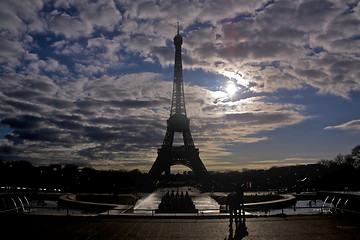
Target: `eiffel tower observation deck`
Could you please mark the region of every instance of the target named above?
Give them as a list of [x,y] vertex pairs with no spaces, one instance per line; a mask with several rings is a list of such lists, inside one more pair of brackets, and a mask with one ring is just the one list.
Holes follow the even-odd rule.
[[[182,62],[181,47],[183,40],[179,32],[179,26],[178,24],[177,35],[174,37],[175,53],[174,78],[172,100],[170,117],[167,121],[167,129],[162,146],[158,150],[158,156],[149,172],[154,178],[159,177],[164,172],[169,176],[171,166],[176,165],[183,165],[192,169],[195,174],[199,176],[204,176],[207,172],[207,171],[199,156],[199,149],[195,147],[190,131],[190,120],[187,118],[185,105],[184,90],[182,67]],[[182,133],[184,145],[177,147],[173,146],[174,135],[176,131]]]

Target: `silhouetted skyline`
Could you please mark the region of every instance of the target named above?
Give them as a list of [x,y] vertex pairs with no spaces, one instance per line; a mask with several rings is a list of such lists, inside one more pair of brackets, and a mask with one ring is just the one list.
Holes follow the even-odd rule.
[[339,153],[346,154],[360,142],[360,82],[359,1],[220,1],[127,1],[108,0],[92,1],[37,1],[3,0],[0,4],[0,159],[4,161],[25,160],[37,165],[74,163],[79,166],[91,166],[97,169],[138,169],[147,172],[153,163],[166,131],[166,122],[171,107],[174,55],[173,37],[179,21],[183,38],[183,75],[187,113],[191,123],[191,133],[207,170],[233,170],[315,163],[322,159],[331,159]]

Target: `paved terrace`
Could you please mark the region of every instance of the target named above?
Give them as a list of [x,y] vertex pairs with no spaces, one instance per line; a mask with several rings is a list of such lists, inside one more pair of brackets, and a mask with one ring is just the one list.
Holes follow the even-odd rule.
[[[206,218],[195,218],[191,219],[175,218],[153,218],[105,217],[82,217],[50,216],[21,215],[0,216],[1,224],[1,233],[2,239],[87,239],[100,240],[131,239],[135,240],[140,239],[210,239],[240,239],[235,237],[235,228],[230,230],[228,219]],[[320,239],[360,239],[360,226],[359,222],[335,217],[331,215],[308,215],[306,216],[270,217],[264,218],[248,218],[246,223],[248,235],[242,239],[298,239],[302,240],[309,239],[313,240]]]

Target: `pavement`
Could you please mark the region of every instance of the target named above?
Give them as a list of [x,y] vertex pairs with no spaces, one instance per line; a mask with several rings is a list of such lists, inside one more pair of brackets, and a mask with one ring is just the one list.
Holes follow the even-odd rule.
[[99,216],[95,217],[63,216],[27,215],[0,215],[0,225],[1,239],[81,239],[102,240],[107,239],[111,240],[130,239],[134,240],[143,239],[155,240],[156,239],[215,239],[219,240],[228,239],[298,239],[302,240],[309,239],[313,240],[320,239],[360,239],[360,224],[358,220],[341,218],[331,215],[313,215],[273,217],[246,218],[246,231],[242,228],[236,228],[234,223],[230,228],[228,219],[220,218],[164,218],[138,217],[134,218],[126,217],[113,217]]

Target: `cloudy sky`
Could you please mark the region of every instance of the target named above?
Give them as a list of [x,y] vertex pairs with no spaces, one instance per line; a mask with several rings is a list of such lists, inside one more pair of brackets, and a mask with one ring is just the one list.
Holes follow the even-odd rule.
[[0,0],[0,157],[1,161],[20,160],[30,161],[35,165],[47,165],[53,163],[70,163],[102,169],[139,169],[147,172],[155,160],[166,131],[166,121],[170,114],[173,74],[174,52],[173,39],[178,21],[183,39],[183,65],[187,114],[191,121],[191,130],[195,144],[200,150],[200,156],[208,170],[233,170],[313,163],[321,159],[331,159],[340,153],[347,154],[360,140],[360,0],[287,0],[264,1],[260,0],[182,0],[97,0]]

